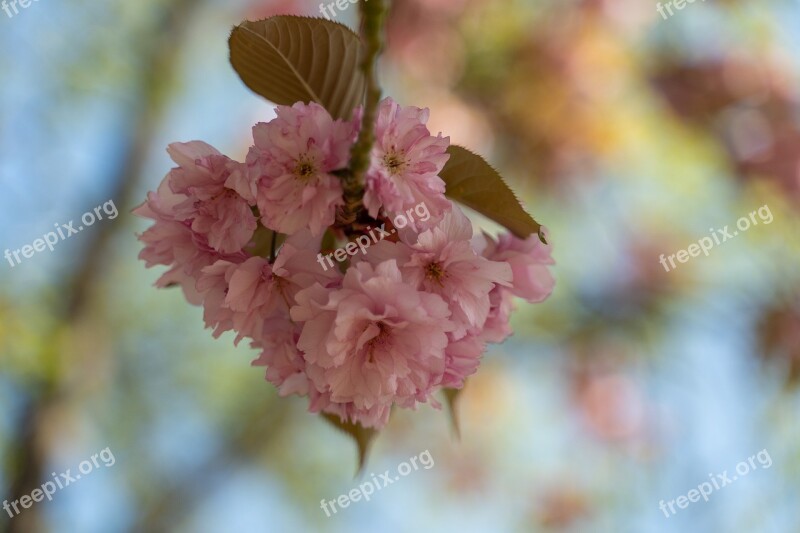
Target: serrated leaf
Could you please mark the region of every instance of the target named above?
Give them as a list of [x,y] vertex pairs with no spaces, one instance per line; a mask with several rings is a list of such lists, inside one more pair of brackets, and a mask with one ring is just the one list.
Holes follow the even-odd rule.
[[293,16],[276,16],[264,20],[244,22],[233,29],[229,41],[231,64],[245,84],[256,93],[279,105],[291,105],[297,102],[318,102],[335,118],[350,119],[355,108],[362,104],[365,90],[364,76],[358,68],[364,51],[359,36],[344,25],[322,19]]
[[544,244],[546,243],[541,226],[526,212],[513,192],[495,169],[480,156],[460,146],[452,145],[447,150],[451,157],[439,175],[446,182],[446,196],[473,209],[510,230],[516,237],[524,239],[536,233]]
[[464,388],[460,389],[445,388],[443,390],[448,408],[448,412],[450,417],[451,425],[458,439],[461,439],[460,425],[457,411],[456,410],[456,401]]
[[377,430],[348,422],[342,422],[340,418],[336,415],[326,413],[322,413],[322,417],[332,425],[339,430],[350,436],[355,442],[358,448],[358,467],[356,475],[361,473],[366,463],[367,456],[371,443],[378,434]]

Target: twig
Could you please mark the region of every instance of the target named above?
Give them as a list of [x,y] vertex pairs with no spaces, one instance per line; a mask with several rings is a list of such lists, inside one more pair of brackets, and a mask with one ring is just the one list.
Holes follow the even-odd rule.
[[274,263],[276,255],[275,253],[276,251],[277,238],[278,234],[276,231],[272,231],[271,245],[270,252],[270,258],[269,260],[271,264]]
[[364,188],[363,177],[369,165],[371,152],[374,141],[374,123],[382,91],[377,79],[377,60],[383,48],[383,24],[387,12],[385,0],[368,0],[359,3],[362,20],[361,34],[365,52],[363,60],[360,66],[366,81],[366,94],[360,132],[357,140],[351,150],[351,162],[349,171],[343,178],[343,184],[345,204],[340,213],[337,222],[341,225],[349,225],[356,221],[360,212],[363,208],[363,201]]

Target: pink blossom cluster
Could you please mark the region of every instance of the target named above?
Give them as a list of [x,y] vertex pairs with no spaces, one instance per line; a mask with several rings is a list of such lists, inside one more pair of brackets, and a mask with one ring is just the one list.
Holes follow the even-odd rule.
[[[237,343],[246,338],[261,354],[252,364],[266,367],[266,377],[282,394],[308,396],[311,412],[325,412],[370,428],[386,424],[392,406],[415,408],[418,403],[438,404],[432,395],[442,388],[462,388],[467,377],[476,372],[488,342],[500,342],[510,335],[509,318],[514,296],[536,303],[548,297],[553,288],[550,249],[534,235],[524,241],[505,234],[497,240],[485,235],[474,236],[471,222],[445,196],[445,183],[438,175],[447,161],[449,138],[431,135],[426,126],[428,110],[401,106],[387,98],[381,103],[374,129],[376,138],[365,180],[364,209],[376,226],[389,223],[391,216],[424,202],[432,216],[424,222],[417,221],[370,248],[368,253],[353,257],[346,269],[322,269],[317,261],[325,234],[339,241],[357,237],[358,229],[337,227],[337,211],[344,204],[342,182],[335,172],[347,168],[360,123],[360,110],[352,121],[334,120],[323,107],[314,103],[278,107],[276,119],[253,126],[254,143],[244,162],[233,161],[202,141],[171,144],[168,151],[176,165],[134,213],[156,222],[139,237],[145,246],[140,255],[148,267],[161,264],[170,268],[157,281],[159,287],[180,285],[191,303],[204,306],[204,321],[216,337],[227,331],[235,331]],[[276,248],[275,233],[286,237]]]

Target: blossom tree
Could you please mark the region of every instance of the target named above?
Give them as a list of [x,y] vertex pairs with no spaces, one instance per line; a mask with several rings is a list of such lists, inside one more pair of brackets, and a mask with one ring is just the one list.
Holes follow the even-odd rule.
[[[167,150],[176,165],[134,213],[155,221],[139,238],[145,246],[140,255],[147,265],[169,267],[156,283],[158,287],[181,286],[189,303],[203,306],[205,323],[215,337],[231,330],[260,354],[252,364],[266,367],[266,378],[282,394],[308,397],[309,412],[318,413],[357,440],[362,467],[370,441],[388,421],[393,408],[413,408],[425,402],[440,408],[434,394],[443,390],[452,413],[454,397],[478,368],[487,344],[501,342],[511,334],[509,319],[515,296],[536,304],[547,298],[553,289],[552,260],[545,230],[527,214],[498,173],[484,159],[426,127],[430,111],[382,97],[375,68],[382,45],[382,27],[386,9],[383,0],[360,3],[362,22],[361,36],[340,24],[322,19],[281,15],[235,26],[229,42],[232,65],[248,88],[278,105],[275,119],[253,126],[253,144],[244,162],[234,161],[202,141],[171,144]],[[510,231],[498,237],[473,233],[473,226],[457,204],[473,208]]]

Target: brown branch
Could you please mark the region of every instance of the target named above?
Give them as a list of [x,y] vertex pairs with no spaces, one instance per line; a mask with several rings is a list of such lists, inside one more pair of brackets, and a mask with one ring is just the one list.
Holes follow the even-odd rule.
[[343,184],[345,204],[337,217],[337,224],[341,226],[352,225],[358,218],[363,206],[364,183],[363,178],[369,166],[372,147],[374,143],[374,124],[382,91],[377,79],[377,61],[383,47],[383,25],[387,11],[384,0],[372,0],[359,2],[362,20],[361,33],[365,53],[360,67],[366,79],[366,95],[361,126],[358,138],[351,150],[351,162],[349,170],[343,177]]

